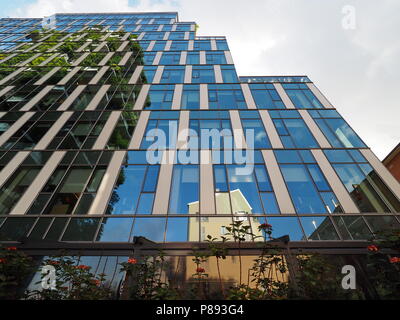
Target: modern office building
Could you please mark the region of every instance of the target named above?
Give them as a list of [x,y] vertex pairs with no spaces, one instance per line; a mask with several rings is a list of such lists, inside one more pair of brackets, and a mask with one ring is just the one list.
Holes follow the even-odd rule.
[[[0,19],[0,241],[4,244],[13,244],[33,255],[46,256],[64,249],[81,254],[84,262],[106,272],[113,283],[118,263],[139,252],[150,253],[159,248],[182,264],[195,246],[202,246],[207,235],[217,237],[226,234],[226,226],[238,220],[251,227],[255,236],[261,236],[258,226],[266,222],[273,225],[273,238],[289,236],[290,242],[283,246],[290,247],[292,253],[314,251],[350,257],[365,253],[365,241],[381,229],[400,229],[400,185],[335,108],[307,76],[237,76],[226,37],[196,36],[196,22],[179,22],[177,13],[101,13],[97,14],[58,14],[48,19]],[[242,250],[250,255],[257,253],[256,239],[249,238]]]

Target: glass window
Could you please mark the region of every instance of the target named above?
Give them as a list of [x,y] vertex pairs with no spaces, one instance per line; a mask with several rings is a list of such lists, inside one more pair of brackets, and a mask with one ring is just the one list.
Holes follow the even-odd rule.
[[[230,204],[227,208],[223,206],[225,202],[223,197],[216,197],[218,207],[226,212],[217,212],[220,213],[231,213],[231,211],[227,212],[230,207],[232,208],[232,213],[237,214],[264,213],[259,193],[260,190],[270,189],[268,176],[267,175],[264,166],[257,165],[255,171],[248,172],[240,171],[241,166],[237,165],[228,165],[224,166],[220,165],[215,165],[216,170],[220,170],[225,167],[227,171],[226,175],[228,179]],[[221,178],[221,173],[217,173]],[[220,192],[223,190],[215,190]]]
[[272,84],[251,84],[249,85],[253,97],[258,109],[266,109],[285,108],[285,106],[279,95]]
[[323,108],[322,104],[319,101],[311,91],[306,84],[282,84],[286,92],[296,108]]
[[163,52],[162,56],[160,60],[160,65],[177,65],[180,63],[180,59],[181,55],[180,53],[172,52],[174,53],[167,52]]
[[222,65],[221,68],[221,70],[224,84],[225,83],[235,83],[239,82],[236,71],[234,66],[226,66]]
[[178,120],[168,120],[164,119],[158,120],[150,119],[148,122],[145,135],[144,136],[141,145],[141,149],[149,149],[149,148],[162,150],[168,148],[175,148],[177,138]]
[[35,178],[40,170],[39,168],[19,167],[16,171],[8,180],[3,186],[0,190],[0,215],[8,214],[24,193],[32,183]]
[[191,65],[195,65],[200,64],[200,60],[199,53],[197,52],[188,52],[187,55],[186,64]]
[[133,223],[133,218],[104,218],[102,222],[98,233],[95,241],[104,242],[128,242],[129,240],[131,230]]
[[0,232],[0,241],[17,241],[24,237],[25,237],[35,221],[35,218],[7,218],[1,227]]
[[131,140],[134,131],[139,117],[139,112],[123,112],[121,115],[119,120],[117,124],[114,128],[110,138],[107,144],[107,149],[127,149]]
[[382,200],[377,193],[361,169],[355,164],[333,164],[333,166],[342,182],[343,182],[346,188],[354,201],[358,206],[361,212],[391,212],[387,206]]
[[[283,143],[286,148],[290,148],[294,147],[301,148],[318,148],[319,146],[303,120],[301,119],[283,119],[281,120],[273,120],[278,132],[281,137]],[[290,140],[284,138],[287,136],[290,136]]]
[[208,51],[211,50],[211,44],[210,40],[195,40],[194,43],[194,50]]
[[180,51],[184,51],[188,49],[188,41],[181,41],[173,40],[171,44],[170,50]]
[[198,85],[184,85],[182,94],[181,109],[199,109],[200,107],[200,89]]
[[166,218],[136,218],[134,223],[134,227],[132,233],[132,237],[131,241],[133,241],[133,237],[144,237],[149,240],[156,242],[163,242],[165,238]]
[[209,109],[243,109],[247,108],[247,107],[240,85],[209,85],[208,87]]
[[194,238],[194,234],[198,236],[198,231],[193,233],[193,229],[196,229],[198,226],[198,224],[194,218],[181,217],[183,218],[168,218],[167,227],[166,238],[166,242],[179,242],[194,241],[198,241],[198,239]]
[[362,216],[334,216],[333,219],[338,228],[341,235],[344,240],[367,240],[372,238],[372,235],[365,222]]
[[296,209],[296,212],[301,213],[325,213],[326,209],[313,182],[306,169],[303,165],[289,164],[280,165],[283,176]]
[[125,168],[121,168],[120,176],[118,180],[117,185],[115,192],[118,197],[115,197],[120,200],[112,204],[113,208],[112,213],[115,214],[133,214],[136,210],[137,205],[145,174],[146,166],[129,166]]
[[290,241],[294,241],[305,240],[305,236],[304,236],[302,231],[297,217],[268,217],[267,222],[272,225],[272,238],[279,238],[285,236],[289,236]]
[[172,104],[173,97],[174,91],[174,86],[172,85],[152,85],[149,91],[149,93],[147,99],[145,103],[145,109],[170,109]]
[[372,230],[376,235],[379,239],[379,234],[375,233],[384,232],[388,230],[399,230],[400,228],[400,224],[396,219],[394,216],[380,215],[378,216],[366,216],[364,217],[367,222],[368,223]]
[[180,214],[197,213],[199,209],[199,165],[174,165],[172,180],[170,199],[169,208],[169,213],[176,214]]
[[311,240],[339,240],[339,237],[329,217],[301,217],[300,219],[308,239]]
[[226,59],[225,54],[224,52],[210,51],[212,52],[206,52],[206,63],[209,64],[219,64],[217,65],[225,64],[227,63]]
[[[322,124],[320,123],[324,121],[325,124],[341,143],[344,147],[349,148],[362,148],[366,147],[366,146],[353,130],[350,127],[345,121],[344,119],[316,119],[317,124]],[[336,140],[330,139],[331,135],[329,134],[326,136],[335,147],[341,147],[336,142]],[[320,126],[320,127],[323,132],[326,133],[326,127],[324,125]]]
[[[271,148],[271,145],[263,124],[261,120],[259,119],[242,119],[242,124],[245,135],[248,135],[253,130],[254,136],[254,148],[259,149],[266,149]],[[247,143],[249,143],[249,141],[247,138]],[[245,131],[250,130],[250,132]]]
[[63,241],[93,241],[100,219],[98,218],[72,218],[69,223],[67,228],[62,238]]
[[166,66],[164,69],[161,79],[160,83],[182,83],[184,82],[185,72],[185,67],[183,66],[176,66],[170,67],[172,66]]
[[192,83],[215,83],[215,75],[213,66],[193,66],[192,71]]

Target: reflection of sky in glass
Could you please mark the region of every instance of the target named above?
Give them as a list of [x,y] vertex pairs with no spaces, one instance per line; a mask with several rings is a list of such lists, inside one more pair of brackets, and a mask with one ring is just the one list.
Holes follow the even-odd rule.
[[289,235],[291,241],[304,240],[304,236],[299,224],[297,217],[268,217],[267,222],[272,225],[273,230],[272,235],[275,239],[285,235]]
[[119,199],[113,206],[113,214],[132,214],[135,212],[143,181],[145,172],[146,166],[142,166],[129,166],[121,169],[121,174],[123,170],[125,179],[123,184],[119,185],[114,191],[118,195]]
[[[167,226],[166,241],[169,242],[181,242],[188,241],[188,227],[189,218],[169,218],[168,221]],[[196,224],[197,225],[193,218],[191,222]]]
[[284,178],[288,188],[294,204],[298,213],[325,213],[326,209],[311,179],[304,166],[304,165],[286,164],[280,166]]
[[141,236],[155,242],[163,242],[164,240],[165,226],[166,222],[166,218],[136,218],[135,221],[133,230],[132,235],[132,240],[134,236]]
[[188,204],[199,200],[199,165],[175,165],[174,167],[173,174],[171,190],[171,195],[169,209],[169,213],[188,213],[189,208]]
[[107,218],[109,219],[104,219],[96,240],[103,242],[125,242],[129,241],[129,237],[133,221],[133,218]]

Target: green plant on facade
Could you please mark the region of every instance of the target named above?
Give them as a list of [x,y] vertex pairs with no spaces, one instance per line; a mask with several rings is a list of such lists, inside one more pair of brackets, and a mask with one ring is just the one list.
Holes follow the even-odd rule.
[[32,258],[28,256],[24,253],[20,251],[15,247],[0,247],[0,300],[6,299],[7,300],[12,300],[19,299],[22,295],[21,288],[29,275],[31,274],[34,268],[34,264]]
[[123,299],[142,300],[171,300],[179,298],[176,290],[171,287],[169,283],[163,281],[164,272],[165,272],[168,265],[163,253],[161,252],[156,256],[149,256],[141,257],[139,261],[133,258],[128,259],[128,261],[121,264],[122,267],[121,271],[126,273],[124,293],[122,295]]
[[[94,275],[91,271],[91,266],[79,265],[77,257],[63,256],[59,256],[44,260],[41,266],[51,266],[55,268],[55,288],[39,289],[31,291],[27,291],[25,294],[25,299],[32,300],[108,300],[113,298],[112,292],[105,283],[106,281],[105,274]],[[42,283],[42,280],[36,283],[38,285]]]
[[[367,268],[368,276],[378,296],[382,299],[400,299],[400,230],[387,230],[376,233],[377,239],[372,241],[370,245],[367,248],[368,252],[367,259]],[[389,250],[395,251],[395,254],[389,254],[385,251]]]
[[228,240],[226,237],[222,236],[221,237],[222,242],[217,242],[218,239],[213,237],[210,235],[208,235],[205,240],[208,244],[209,255],[215,257],[216,259],[217,270],[218,274],[218,278],[222,295],[225,299],[226,297],[225,290],[222,279],[221,273],[220,260],[225,260],[228,253],[228,251],[225,245],[225,244]]

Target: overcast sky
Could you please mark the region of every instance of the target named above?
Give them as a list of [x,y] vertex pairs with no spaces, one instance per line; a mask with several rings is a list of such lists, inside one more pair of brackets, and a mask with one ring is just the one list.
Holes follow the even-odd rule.
[[239,75],[308,75],[381,160],[400,142],[400,88],[399,83],[400,59],[400,1],[396,0],[331,0],[327,1],[313,0],[123,0],[0,0],[0,15],[14,17],[38,17],[64,12],[178,11],[180,21],[196,21],[200,27],[198,31],[198,35],[226,35]]

